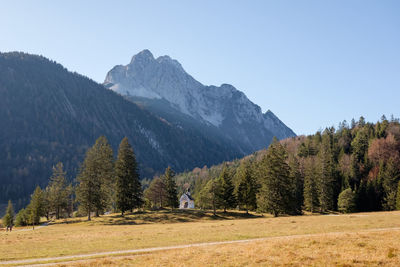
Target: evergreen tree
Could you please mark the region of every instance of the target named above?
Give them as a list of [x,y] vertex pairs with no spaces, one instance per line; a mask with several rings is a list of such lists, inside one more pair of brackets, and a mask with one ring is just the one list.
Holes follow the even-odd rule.
[[110,203],[114,183],[113,182],[113,152],[106,138],[103,136],[96,140],[94,146],[87,151],[85,159],[83,163],[79,174],[77,178],[78,184],[76,192],[77,194],[77,199],[82,207],[88,213],[88,220],[91,220],[91,211],[96,211],[96,216],[98,216],[100,212],[104,211]]
[[128,139],[125,137],[121,142],[119,147],[118,156],[117,160],[115,164],[116,188],[116,205],[123,215],[125,211],[132,210],[136,208],[140,208],[143,204],[141,183],[140,183],[136,158],[133,149],[129,143]]
[[177,187],[176,183],[174,179],[175,174],[171,167],[168,167],[165,171],[164,177],[164,181],[166,188],[167,196],[167,200],[168,206],[172,209],[179,207],[179,204],[177,192]]
[[309,156],[309,151],[304,142],[302,142],[298,148],[298,154],[296,154],[300,157],[305,157]]
[[347,188],[349,189],[346,189],[339,194],[338,201],[338,210],[341,212],[346,213],[350,213],[355,211],[355,195],[351,188]]
[[292,155],[289,159],[289,165],[290,171],[289,175],[291,180],[292,186],[292,191],[291,196],[293,196],[292,198],[291,205],[291,209],[292,213],[297,214],[301,214],[302,212],[302,207],[304,200],[303,192],[304,186],[304,179],[301,174],[300,171],[300,166],[298,161],[296,157]]
[[359,119],[358,126],[360,127],[364,127],[365,125],[365,119],[362,115]]
[[35,225],[40,223],[40,218],[41,216],[45,216],[45,202],[43,190],[38,186],[37,186],[35,190],[31,196],[31,200],[26,210],[28,214],[28,218],[29,224],[31,224],[34,230]]
[[256,182],[252,174],[249,162],[243,162],[240,166],[238,172],[238,177],[239,183],[237,189],[237,197],[238,203],[240,207],[245,209],[247,214],[249,210],[255,210],[257,207],[257,197],[258,187]]
[[356,122],[354,118],[352,118],[351,123],[351,127],[350,125],[351,129],[354,129],[356,126]]
[[73,185],[71,184],[69,184],[66,189],[68,197],[67,206],[66,211],[67,209],[67,215],[70,219],[73,216],[75,200],[75,189]]
[[304,189],[304,203],[305,209],[311,212],[315,212],[319,206],[318,192],[316,179],[317,181],[318,172],[316,167],[315,160],[312,158],[306,162],[305,168]]
[[368,182],[362,181],[361,182],[356,191],[355,192],[355,202],[356,206],[355,210],[360,211],[370,211],[371,209],[369,201],[368,190]]
[[367,199],[368,203],[367,208],[368,206],[368,211],[377,211],[382,210],[383,206],[384,194],[384,190],[382,184],[382,180],[378,178],[372,181],[368,181],[367,186],[366,193],[367,191]]
[[275,139],[268,149],[267,153],[261,164],[264,169],[264,175],[260,181],[261,185],[261,189],[258,196],[257,206],[262,211],[266,211],[271,213],[276,217],[280,214],[285,213],[287,214],[292,212],[291,207],[293,196],[292,183],[290,177],[290,169],[287,163],[287,154],[285,148]]
[[224,208],[224,212],[226,212],[227,208],[234,208],[236,204],[236,198],[234,192],[234,186],[232,182],[232,179],[228,171],[226,166],[224,166],[220,175],[219,178],[221,186],[220,195],[219,197],[221,202],[221,206]]
[[328,134],[324,134],[323,137],[320,151],[319,156],[319,162],[320,174],[317,181],[319,200],[319,205],[322,213],[328,210],[332,210],[334,206],[334,186],[335,188],[334,179],[333,161],[330,142]]
[[53,173],[50,179],[50,182],[46,189],[46,195],[45,199],[47,199],[51,211],[55,212],[56,218],[59,220],[61,211],[67,209],[70,196],[70,192],[68,189],[68,185],[66,179],[66,174],[63,169],[63,165],[60,161],[53,169]]
[[383,188],[385,193],[384,200],[385,201],[384,206],[386,210],[395,210],[396,208],[396,196],[398,187],[398,183],[400,178],[400,172],[393,159],[391,158],[386,164],[382,162],[381,163],[379,176],[382,181]]
[[362,174],[360,170],[362,165],[361,163],[357,161],[356,157],[352,153],[350,160],[350,170],[349,183],[351,188],[355,189],[356,187],[360,182],[362,178]]
[[361,128],[357,133],[355,137],[351,143],[351,145],[356,162],[360,162],[364,163],[365,157],[365,155],[368,149],[369,141],[368,129],[366,128]]
[[50,197],[49,186],[48,186],[43,190],[44,204],[44,215],[48,221],[50,218],[50,214],[52,211],[51,203],[50,201]]
[[5,227],[11,231],[14,224],[14,211],[13,206],[11,200],[9,200],[8,203],[7,210],[6,208],[6,213],[2,220],[3,223]]

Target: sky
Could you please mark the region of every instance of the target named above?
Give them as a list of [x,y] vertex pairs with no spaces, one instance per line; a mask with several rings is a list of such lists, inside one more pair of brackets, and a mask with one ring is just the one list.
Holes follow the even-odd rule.
[[298,134],[311,134],[326,127],[335,126],[341,121],[364,116],[367,121],[376,122],[382,115],[400,117],[400,1],[394,0],[375,1],[366,0],[286,1],[213,0],[123,1],[79,0],[59,1],[2,0],[0,7],[0,52],[19,51],[42,55],[56,61],[71,70],[89,77],[98,82],[103,82],[107,72],[115,65],[128,63],[133,55],[147,48],[156,56],[168,55],[178,60],[189,74],[205,85],[218,85],[229,83],[245,93],[249,99],[260,106],[264,112],[270,109],[287,125]]

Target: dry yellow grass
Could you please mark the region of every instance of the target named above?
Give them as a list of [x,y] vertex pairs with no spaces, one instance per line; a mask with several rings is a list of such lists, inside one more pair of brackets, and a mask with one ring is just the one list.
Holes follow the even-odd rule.
[[225,219],[214,219],[207,215],[200,215],[195,212],[183,213],[172,213],[165,212],[133,215],[123,219],[118,216],[105,216],[92,222],[88,222],[64,223],[56,224],[33,231],[25,231],[8,233],[0,232],[0,261],[20,259],[50,257],[141,248],[156,247],[215,241],[237,240],[263,237],[348,231],[355,231],[363,229],[400,227],[400,212],[386,212],[331,216],[302,216],[292,217],[237,219],[233,215]]
[[[226,266],[349,266],[400,266],[400,231],[387,231],[381,232],[334,234],[324,234],[320,236],[293,238],[286,238],[250,243],[213,246],[164,251],[148,254],[125,257],[107,258],[80,262],[73,264],[69,263],[68,266],[79,267],[87,266],[91,267],[104,266]],[[67,266],[62,264],[58,266]]]

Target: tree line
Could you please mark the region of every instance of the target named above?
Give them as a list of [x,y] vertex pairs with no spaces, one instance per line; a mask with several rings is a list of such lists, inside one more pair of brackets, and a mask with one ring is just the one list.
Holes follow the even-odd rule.
[[[71,217],[75,211],[80,215],[86,215],[89,221],[93,213],[96,217],[108,211],[113,212],[120,212],[123,217],[126,212],[142,208],[145,201],[139,175],[135,152],[126,137],[120,143],[116,160],[114,160],[113,151],[106,138],[102,136],[96,140],[94,145],[88,150],[74,183],[68,183],[63,164],[59,162],[54,168],[47,187],[43,189],[37,186],[31,196],[29,205],[25,209],[21,209],[17,214],[14,222],[14,212],[10,201],[3,223],[7,227],[14,225],[21,226],[30,225],[34,226],[40,223],[40,217],[46,217],[48,221],[52,215],[56,219],[63,217]],[[176,185],[173,178],[174,174],[173,170],[168,166],[165,176],[165,185],[163,189],[166,193],[167,205],[173,208],[177,207],[178,203]]]
[[177,176],[177,183],[182,186],[188,183],[193,188],[196,204],[202,208],[220,209],[235,208],[271,213],[276,216],[283,214],[300,214],[304,211],[323,213],[333,211],[347,212],[391,210],[400,209],[400,128],[399,119],[382,117],[376,124],[366,122],[362,116],[358,121],[352,120],[350,125],[345,121],[341,122],[338,128],[331,127],[312,135],[295,137],[280,141],[274,140],[268,149],[257,152],[243,159],[208,168],[197,168],[190,172],[186,172]]
[[[291,138],[281,141],[275,139],[267,149],[253,154],[243,159],[208,168],[198,169],[176,175],[169,166],[162,176],[154,178],[144,192],[139,177],[135,154],[127,139],[123,139],[119,147],[117,159],[114,161],[113,152],[105,137],[100,137],[88,151],[74,185],[68,184],[61,163],[55,166],[48,185],[44,190],[37,186],[31,197],[31,202],[26,208],[19,211],[15,219],[15,225],[37,224],[40,216],[71,216],[74,210],[91,218],[91,212],[98,216],[107,211],[119,211],[123,216],[125,212],[144,207],[151,208],[178,207],[178,194],[190,188],[195,198],[196,206],[205,209],[212,209],[215,215],[217,209],[238,209],[248,211],[268,212],[276,216],[283,214],[296,215],[306,211],[323,213],[333,211],[343,212],[393,210],[400,209],[400,124],[398,119],[382,117],[376,124],[366,122],[362,116],[357,122],[353,119],[350,125],[344,120],[337,129],[331,127],[312,135]],[[12,221],[12,207],[10,202],[3,223]]]
[[223,209],[225,213],[229,209],[238,208],[246,211],[253,210],[264,212],[268,212],[276,216],[283,213],[292,215],[301,213],[302,191],[301,177],[297,171],[298,163],[294,158],[289,158],[288,154],[284,146],[275,138],[262,159],[255,164],[248,160],[243,160],[241,164],[234,170],[229,168],[227,164],[224,164],[218,177],[209,179],[196,195],[197,202],[200,207],[205,209],[210,208],[216,213],[216,209]]

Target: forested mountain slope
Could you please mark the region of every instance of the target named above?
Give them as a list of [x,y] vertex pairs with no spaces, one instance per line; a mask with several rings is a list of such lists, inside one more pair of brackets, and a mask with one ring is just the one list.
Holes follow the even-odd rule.
[[103,135],[107,137],[115,151],[122,138],[126,135],[135,149],[142,177],[149,177],[170,165],[177,171],[181,171],[205,164],[213,164],[243,155],[222,140],[211,140],[201,133],[180,128],[159,117],[152,114],[114,92],[79,74],[70,72],[60,65],[43,57],[21,53],[0,53],[0,203],[5,203],[11,198],[18,208],[24,204],[36,185],[44,186],[47,182],[53,165],[62,160],[71,180],[75,177],[81,162],[88,147],[92,145],[99,136]]

